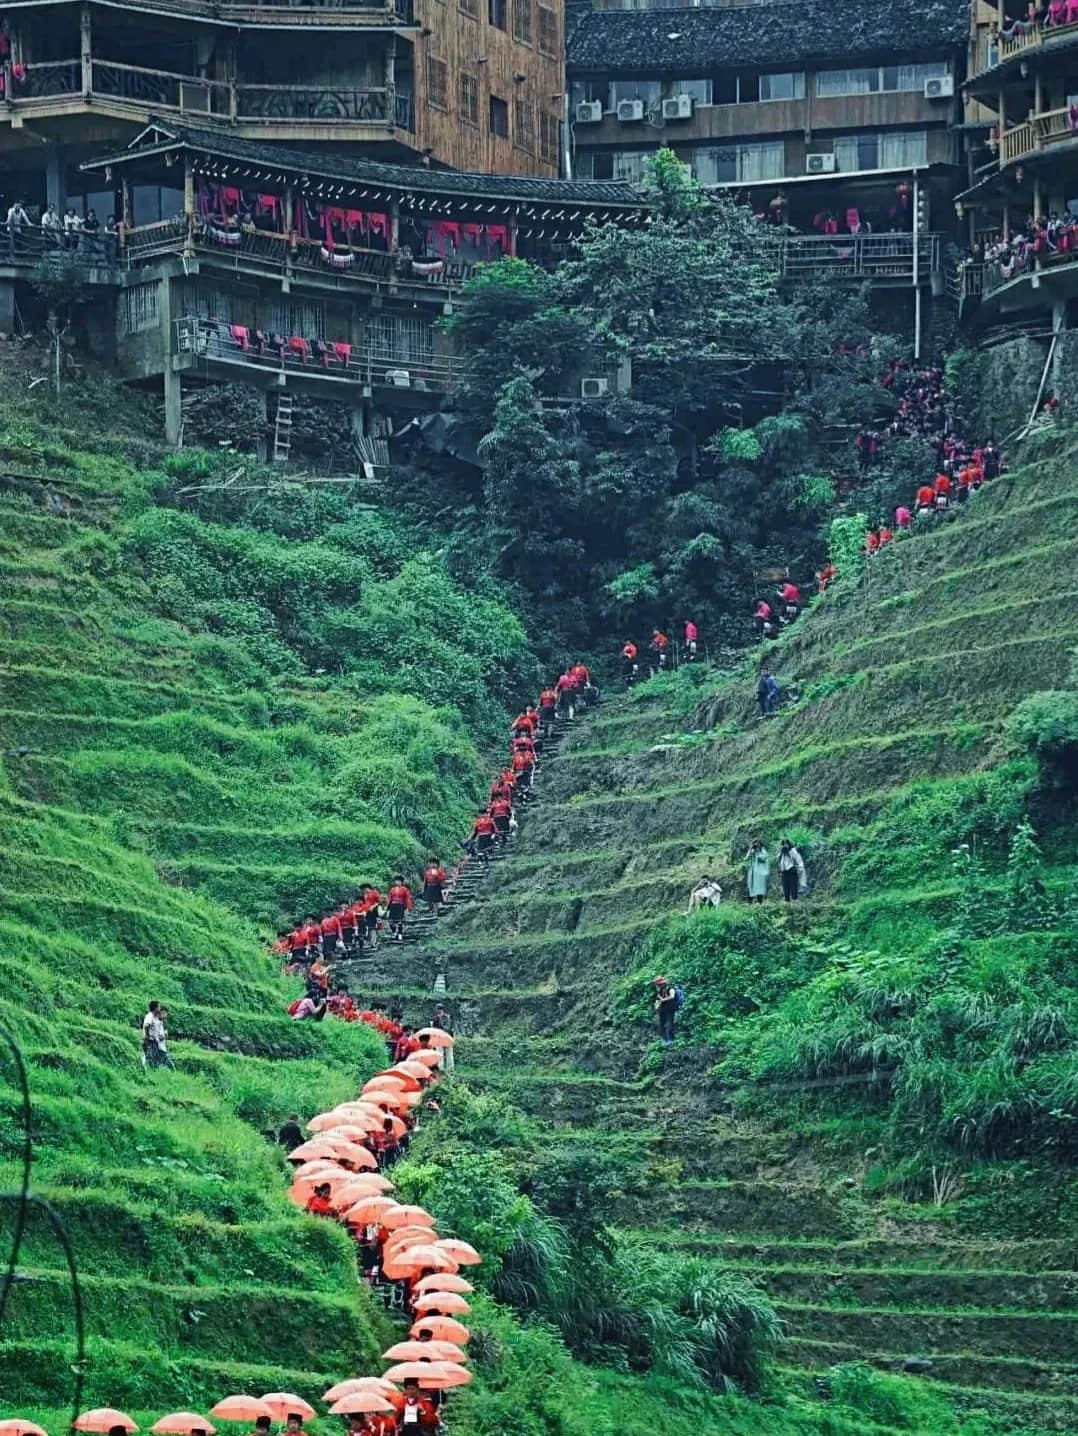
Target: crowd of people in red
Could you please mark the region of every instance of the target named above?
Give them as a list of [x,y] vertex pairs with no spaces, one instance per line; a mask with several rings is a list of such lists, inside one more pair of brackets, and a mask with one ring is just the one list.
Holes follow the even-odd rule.
[[[934,481],[918,486],[911,507],[904,503],[896,505],[891,523],[880,519],[869,529],[865,541],[865,554],[871,558],[901,534],[911,531],[916,521],[945,517],[954,506],[965,505],[982,486],[1004,473],[1004,460],[993,441],[972,446],[959,435],[955,413],[947,392],[943,368],[936,366],[915,367],[898,358],[889,363],[880,384],[896,400],[895,414],[888,424],[860,430],[854,440],[860,471],[865,474],[879,459],[889,439],[919,437],[933,448],[937,470]],[[802,603],[799,586],[787,578],[776,593],[775,602],[759,599],[753,616],[759,637],[772,639],[801,613]],[[815,573],[816,592],[823,593],[837,576],[839,570],[831,563]]]
[[[367,883],[359,884],[359,895],[320,919],[313,916],[277,936],[272,950],[285,959],[284,971],[304,978],[306,991],[287,1008],[294,1020],[321,1020],[328,1015],[347,1021],[364,1021],[383,1033],[397,1061],[407,1056],[411,1035],[396,1014],[387,1015],[380,1010],[360,1010],[343,983],[331,984],[331,962],[352,960],[378,948],[380,933],[392,942],[403,943],[408,914],[416,908],[416,896],[403,874],[395,874],[385,892]],[[469,857],[488,865],[492,851],[505,847],[517,828],[519,810],[530,800],[543,746],[558,723],[572,723],[581,708],[597,703],[600,695],[587,665],[579,659],[543,688],[536,703],[527,705],[511,724],[508,760],[493,780],[486,806],[477,816],[463,845]],[[438,916],[451,904],[453,887],[465,862],[448,870],[439,857],[431,856],[423,872],[418,890],[431,915]]]

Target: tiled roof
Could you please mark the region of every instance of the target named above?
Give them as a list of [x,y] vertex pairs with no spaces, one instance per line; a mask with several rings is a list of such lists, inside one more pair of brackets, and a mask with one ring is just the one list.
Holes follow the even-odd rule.
[[224,160],[262,166],[280,173],[312,176],[336,182],[411,191],[442,197],[486,198],[508,202],[535,202],[638,206],[641,198],[631,185],[618,181],[568,181],[513,175],[477,173],[392,164],[326,152],[291,149],[277,144],[237,138],[226,130],[178,126],[166,120],[153,119],[148,129],[123,152],[91,161],[93,168],[130,161],[141,153],[176,146],[217,156]]
[[715,70],[752,66],[778,68],[831,62],[836,65],[866,61],[885,62],[912,56],[932,57],[965,45],[970,31],[969,0],[777,0],[773,3],[707,8],[643,10],[593,10],[579,14],[567,38],[569,73],[643,74],[672,73],[699,75]]

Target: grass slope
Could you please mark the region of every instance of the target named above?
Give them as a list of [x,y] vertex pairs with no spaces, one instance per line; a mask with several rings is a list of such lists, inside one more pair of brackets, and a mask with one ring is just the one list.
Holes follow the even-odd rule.
[[[818,1398],[816,1379],[855,1383],[865,1431],[874,1418],[872,1391],[890,1391],[894,1429],[948,1431],[953,1420],[1011,1430],[1072,1430],[1078,1421],[1078,1287],[1070,1238],[1078,1214],[1072,1177],[1075,1049],[1074,795],[1007,738],[1006,719],[1029,694],[1069,689],[1078,615],[1043,595],[1071,592],[1075,544],[1062,536],[1078,502],[1076,452],[1063,445],[987,491],[955,522],[896,545],[824,598],[768,655],[797,700],[766,724],[754,715],[752,669],[724,679],[692,672],[662,679],[588,717],[544,776],[543,799],[489,900],[452,916],[434,953],[413,953],[391,987],[419,989],[444,972],[468,1037],[458,1046],[472,1087],[498,1094],[526,1114],[523,1140],[537,1163],[577,1152],[615,1162],[623,1181],[607,1216],[647,1251],[670,1243],[751,1277],[775,1300],[787,1337],[777,1356],[787,1390]],[[810,900],[792,911],[743,905],[741,855],[757,833],[774,849],[787,832],[803,847],[814,883]],[[685,980],[692,1046],[643,1056],[630,1038],[647,1015],[647,984],[657,970]],[[1045,854],[1040,887],[1020,898],[1006,848],[1022,819],[1033,818]],[[729,904],[692,920],[670,917],[702,870],[720,874]],[[878,1386],[853,1362],[897,1370],[910,1355],[930,1363],[919,1380]],[[971,872],[960,844],[976,850]]]

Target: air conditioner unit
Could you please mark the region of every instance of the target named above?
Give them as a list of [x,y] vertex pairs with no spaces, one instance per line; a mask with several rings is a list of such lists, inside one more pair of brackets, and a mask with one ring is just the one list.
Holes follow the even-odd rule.
[[578,103],[576,107],[576,122],[582,124],[600,123],[603,116],[603,105],[601,100],[592,100]]
[[388,384],[393,387],[404,388],[411,388],[411,380],[410,371],[406,369],[387,369],[385,377]]
[[606,395],[609,391],[609,381],[607,377],[594,376],[582,378],[580,386],[581,397],[585,399],[599,398]]
[[693,97],[688,94],[678,94],[662,101],[662,119],[667,120],[679,120],[691,118],[693,113]]
[[811,153],[806,156],[806,173],[811,174],[822,174],[836,172],[836,156],[832,153]]
[[617,119],[621,122],[630,122],[641,121],[644,116],[644,104],[641,99],[621,100],[617,105]]
[[185,112],[194,112],[207,114],[211,113],[211,93],[208,85],[181,81],[179,85],[179,97],[181,110]]
[[954,81],[953,76],[947,75],[929,79],[924,82],[924,98],[931,100],[948,99],[954,97]]

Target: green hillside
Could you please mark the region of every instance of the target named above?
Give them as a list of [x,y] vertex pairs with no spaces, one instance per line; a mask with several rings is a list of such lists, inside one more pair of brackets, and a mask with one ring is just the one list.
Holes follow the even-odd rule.
[[[409,977],[418,989],[444,971],[469,1038],[458,1046],[472,1087],[499,1095],[529,1115],[520,1140],[539,1170],[569,1154],[601,1154],[615,1169],[604,1213],[628,1243],[649,1251],[676,1249],[752,1279],[773,1301],[787,1335],[775,1358],[791,1389],[810,1394],[837,1383],[851,1361],[897,1372],[912,1357],[925,1369],[902,1383],[913,1401],[941,1394],[953,1409],[1011,1429],[1072,1430],[1078,1418],[1078,1285],[1075,1162],[1078,911],[1075,904],[1074,659],[1078,620],[1069,606],[1075,545],[1068,535],[1078,489],[1073,448],[1039,451],[952,523],[898,543],[828,595],[766,655],[795,700],[764,722],[754,708],[755,660],[727,678],[685,670],[605,706],[576,730],[546,777],[543,802],[486,901],[451,918],[437,953],[417,957]],[[742,854],[757,835],[775,852],[784,834],[801,844],[813,883],[808,901],[784,911],[773,872],[771,903],[752,911],[744,901]],[[660,971],[685,984],[687,1041],[663,1055],[648,1043],[650,977]],[[718,913],[676,917],[701,872],[719,874],[727,897]],[[926,1409],[894,1426],[947,1430]]]
[[[458,1021],[460,1078],[398,1181],[490,1256],[476,1313],[476,1382],[459,1400],[453,1436],[672,1436],[689,1428],[787,1436],[1072,1430],[1078,1420],[1075,1224],[1075,817],[1070,516],[1078,497],[1074,452],[1056,445],[987,490],[956,522],[896,545],[829,594],[768,654],[793,700],[767,723],[754,716],[755,654],[734,674],[687,670],[610,701],[566,737],[512,856],[428,944],[382,953],[373,993],[425,1018],[440,974]],[[362,493],[287,485],[244,500],[226,492],[236,456],[163,455],[130,428],[74,435],[29,417],[0,431],[0,878],[3,886],[0,1021],[21,1044],[33,1093],[34,1189],[54,1204],[71,1234],[88,1317],[87,1400],[149,1413],[205,1406],[229,1389],[291,1389],[309,1397],[376,1356],[400,1331],[358,1285],[350,1240],[286,1203],[283,1158],[261,1135],[294,1110],[306,1116],[342,1098],[385,1059],[379,1039],[339,1023],[292,1025],[283,1010],[297,989],[265,954],[273,930],[438,847],[451,854],[504,728],[504,705],[530,690],[537,672],[522,627],[495,586],[463,590],[424,535]],[[35,1212],[0,1336],[2,1409],[38,1414],[59,1431],[72,1395],[73,1322],[62,1252]],[[810,866],[810,900],[750,911],[741,899],[741,856],[753,836],[796,838]],[[663,1055],[650,1038],[650,977],[662,970],[686,985],[685,1040]],[[177,1072],[144,1072],[137,1024],[151,996],[167,1004]],[[18,1188],[21,1138],[14,1067],[3,1065],[3,1188]],[[784,1339],[702,1361],[731,1332],[775,1311]],[[727,893],[719,913],[684,918],[686,891],[703,870],[719,873]],[[753,1374],[752,1395],[714,1395],[729,1370]]]

